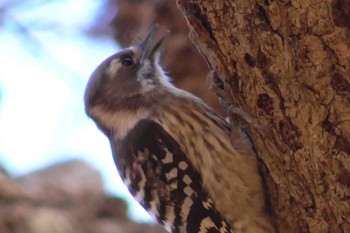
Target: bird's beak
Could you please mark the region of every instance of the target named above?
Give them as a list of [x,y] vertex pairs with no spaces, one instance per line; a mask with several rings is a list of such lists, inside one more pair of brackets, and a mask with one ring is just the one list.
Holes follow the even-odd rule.
[[159,27],[159,24],[155,23],[151,28],[148,34],[145,38],[138,46],[141,51],[141,62],[147,59],[153,59],[155,54],[158,50],[164,40],[166,36],[165,34],[159,41],[155,43],[154,40],[155,36],[158,31]]

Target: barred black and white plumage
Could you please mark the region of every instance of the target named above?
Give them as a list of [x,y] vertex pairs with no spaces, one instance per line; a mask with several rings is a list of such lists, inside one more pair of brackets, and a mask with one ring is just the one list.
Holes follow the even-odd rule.
[[147,120],[141,120],[121,142],[112,143],[112,149],[117,166],[119,171],[130,191],[146,210],[153,216],[171,232],[218,232],[227,233],[231,232],[229,225],[218,212],[213,205],[213,203],[208,194],[203,187],[200,175],[187,160],[186,156],[177,143],[160,125],[153,121]]
[[[108,58],[95,70],[88,83],[85,95],[86,112],[109,139],[117,168],[126,185],[135,198],[159,223],[164,225],[169,232],[180,233],[268,233],[275,232],[264,209],[264,198],[261,181],[257,168],[256,159],[253,155],[251,149],[240,136],[239,129],[230,132],[229,125],[200,99],[171,85],[159,64],[157,51],[162,41],[154,42],[154,36],[158,27],[154,26],[145,40]],[[235,136],[232,142],[230,139],[230,133]]]

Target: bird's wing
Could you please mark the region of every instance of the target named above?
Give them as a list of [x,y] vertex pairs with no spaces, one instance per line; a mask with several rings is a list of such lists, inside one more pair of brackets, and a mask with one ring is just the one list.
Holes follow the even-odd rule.
[[211,199],[202,184],[202,180],[198,171],[196,171],[176,141],[156,122],[149,120],[141,120],[129,133],[123,141],[115,141],[111,140],[111,145],[114,159],[120,174],[130,191],[143,207],[171,232],[188,233],[227,233],[231,231],[230,227],[227,223],[216,210]]

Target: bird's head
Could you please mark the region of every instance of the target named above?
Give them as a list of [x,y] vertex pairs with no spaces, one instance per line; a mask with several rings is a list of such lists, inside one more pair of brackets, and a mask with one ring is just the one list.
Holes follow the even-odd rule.
[[156,42],[155,35],[159,28],[158,23],[151,28],[149,33],[142,41],[111,56],[101,63],[92,74],[86,88],[85,95],[85,108],[88,115],[90,110],[96,106],[105,107],[112,110],[137,108],[133,105],[138,105],[145,99],[147,95],[151,95],[152,92],[156,92],[160,86],[167,82],[166,77],[158,63],[159,54],[158,50],[165,36]]

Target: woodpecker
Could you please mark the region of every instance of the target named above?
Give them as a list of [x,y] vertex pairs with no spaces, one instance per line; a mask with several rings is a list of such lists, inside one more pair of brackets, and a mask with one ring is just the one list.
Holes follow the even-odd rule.
[[261,178],[258,171],[256,158],[251,148],[240,135],[231,140],[233,131],[239,132],[239,128],[232,130],[227,122],[197,97],[172,85],[159,63],[159,49],[165,37],[158,40],[154,39],[159,27],[157,23],[143,40],[109,57],[98,66],[92,74],[87,85],[84,98],[86,113],[109,139],[114,160],[119,173],[128,189],[138,202],[161,224],[171,233],[270,233],[274,232],[269,216],[265,211],[264,196]]

